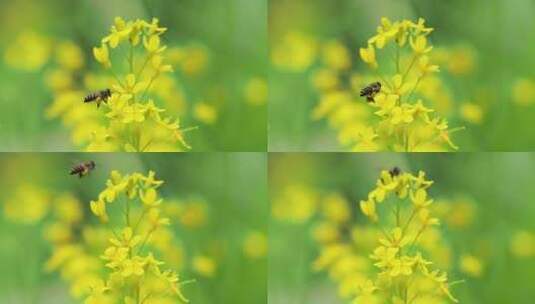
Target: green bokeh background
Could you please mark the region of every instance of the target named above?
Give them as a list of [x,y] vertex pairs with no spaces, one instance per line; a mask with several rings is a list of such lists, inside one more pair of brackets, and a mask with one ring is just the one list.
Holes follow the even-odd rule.
[[[223,259],[217,262],[217,270],[214,278],[203,278],[186,267],[180,274],[182,280],[195,279],[196,282],[183,286],[184,293],[192,303],[206,304],[219,303],[265,303],[267,296],[267,258],[254,260],[245,257],[242,249],[244,237],[251,231],[259,231],[266,234],[268,217],[266,156],[259,153],[248,153],[136,154],[113,154],[57,153],[51,154],[13,153],[0,155],[0,165],[3,169],[0,185],[0,207],[21,182],[29,182],[53,191],[67,191],[76,195],[81,201],[87,203],[85,211],[87,220],[95,220],[89,210],[89,201],[96,198],[104,188],[110,171],[115,170],[125,173],[156,171],[156,178],[166,181],[159,190],[164,199],[185,199],[198,196],[208,204],[208,220],[205,228],[189,230],[176,225],[176,234],[189,260],[193,254],[203,254],[194,250],[206,249],[213,241],[221,243],[224,252]],[[51,254],[50,244],[43,239],[43,223],[35,225],[24,225],[7,220],[2,210],[0,215],[0,303],[48,303],[52,304],[79,303],[69,298],[68,286],[61,281],[57,273],[48,274],[43,271],[44,263]],[[98,165],[91,175],[81,179],[67,174],[73,162],[93,159]]]
[[[200,125],[200,129],[188,134],[187,139],[196,151],[265,151],[267,144],[267,106],[251,106],[245,103],[243,93],[247,81],[253,77],[265,77],[267,60],[267,5],[265,0],[209,0],[205,1],[185,0],[172,1],[156,0],[83,0],[79,1],[61,0],[40,1],[36,0],[2,0],[0,4],[0,52],[3,56],[5,49],[18,33],[31,30],[42,35],[71,40],[83,48],[90,70],[102,71],[93,58],[91,51],[108,31],[115,17],[132,18],[159,18],[162,25],[168,28],[168,32],[164,35],[163,42],[170,46],[197,43],[206,46],[210,57],[207,71],[193,80],[183,79],[179,72],[175,72],[176,77],[186,92],[189,110],[193,108],[193,103],[203,100],[221,106],[217,123],[213,125],[201,124],[190,116],[180,117],[184,127]],[[13,70],[1,60],[0,68],[0,151],[75,151],[59,120],[48,121],[44,116],[44,110],[52,101],[52,96],[44,85],[43,72],[22,72]]]
[[[452,245],[452,262],[459,254],[470,252],[482,241],[488,245],[489,258],[483,260],[485,269],[481,278],[471,278],[456,270],[448,273],[450,280],[465,279],[464,283],[452,287],[453,294],[459,299],[459,303],[469,304],[534,303],[535,258],[516,258],[511,255],[509,246],[513,232],[520,230],[535,231],[535,208],[532,198],[535,194],[533,183],[535,179],[535,153],[516,153],[398,154],[380,153],[372,154],[316,153],[312,154],[276,153],[269,161],[269,193],[274,200],[287,185],[306,185],[321,193],[339,193],[350,202],[359,222],[368,223],[357,208],[358,201],[367,197],[369,191],[374,187],[380,171],[397,165],[403,170],[415,173],[419,170],[425,170],[428,178],[435,182],[428,192],[433,199],[445,198],[453,199],[458,195],[470,197],[477,204],[474,222],[465,230],[452,230],[442,225],[446,240]],[[270,223],[269,291],[270,303],[274,304],[350,303],[337,299],[337,286],[329,280],[325,272],[317,273],[312,271],[311,263],[318,256],[318,247],[311,235],[312,222],[300,225],[287,223],[272,219]]]
[[[334,0],[330,1],[316,0],[271,0],[269,4],[269,38],[271,44],[276,43],[288,31],[300,31],[322,40],[338,38],[348,45],[357,64],[357,70],[363,72],[369,71],[357,56],[359,47],[364,46],[367,39],[373,35],[381,17],[388,17],[392,20],[425,18],[428,25],[436,29],[431,36],[431,43],[437,47],[449,47],[467,43],[473,46],[476,52],[476,71],[472,75],[454,78],[445,72],[440,73],[446,84],[453,91],[454,109],[463,101],[471,100],[477,90],[482,89],[488,100],[484,100],[486,111],[482,125],[473,125],[453,117],[449,118],[451,127],[466,126],[467,130],[456,133],[453,137],[461,151],[530,151],[535,145],[535,134],[530,128],[535,112],[535,106],[515,106],[511,101],[511,86],[515,80],[522,77],[533,78],[535,63],[535,34],[532,30],[535,25],[535,2],[527,0],[447,0]],[[337,144],[335,131],[329,128],[324,120],[317,122],[311,121],[311,113],[319,98],[313,89],[310,80],[312,68],[302,73],[284,72],[272,67],[270,71],[269,151],[338,151],[347,150]]]

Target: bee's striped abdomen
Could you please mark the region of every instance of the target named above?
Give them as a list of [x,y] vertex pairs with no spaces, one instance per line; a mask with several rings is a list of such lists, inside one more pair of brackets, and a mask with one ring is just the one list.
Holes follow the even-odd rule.
[[84,98],[84,103],[86,103],[94,101],[99,98],[99,93],[92,93],[88,95]]

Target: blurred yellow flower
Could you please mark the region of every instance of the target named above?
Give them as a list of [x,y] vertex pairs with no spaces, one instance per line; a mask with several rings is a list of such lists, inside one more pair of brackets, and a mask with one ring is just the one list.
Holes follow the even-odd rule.
[[60,66],[66,69],[71,70],[76,70],[82,68],[84,64],[84,56],[82,51],[77,45],[70,41],[64,41],[59,43],[56,47],[57,47],[56,51],[56,59]]
[[72,87],[73,83],[73,77],[69,71],[62,69],[53,69],[46,72],[45,77],[45,83],[54,91],[62,91],[67,90]]
[[271,61],[278,69],[296,72],[300,72],[305,70],[311,66],[316,59],[318,50],[317,43],[314,38],[306,34],[299,32],[288,32],[283,36],[281,40],[274,45],[271,55]]
[[258,231],[250,231],[246,236],[243,245],[243,250],[246,257],[253,259],[257,259],[266,257],[268,250],[268,242],[265,233]]
[[476,257],[472,255],[462,255],[460,258],[460,268],[462,272],[472,277],[478,278],[482,276],[484,270],[484,266],[483,263],[480,258]]
[[49,211],[51,200],[50,194],[45,190],[30,184],[21,184],[5,202],[3,206],[4,212],[7,218],[14,221],[30,224],[38,222],[46,216]]
[[81,207],[81,202],[75,197],[69,193],[63,193],[55,198],[52,204],[53,209],[54,207],[54,212],[57,219],[65,223],[77,223],[82,220],[83,216],[83,211]]
[[450,54],[448,62],[446,66],[449,72],[455,75],[465,75],[470,73],[474,71],[475,65],[475,53],[473,49],[468,47],[459,47],[453,49]]
[[474,103],[472,103],[466,102],[461,104],[460,109],[460,113],[462,118],[467,121],[474,124],[479,124],[482,122],[483,118],[483,112],[482,107]]
[[258,106],[263,105],[267,102],[268,98],[268,86],[267,81],[263,78],[259,77],[255,77],[250,79],[247,83],[244,89],[244,94],[246,102],[251,105]]
[[334,223],[341,224],[345,223],[349,220],[351,215],[348,201],[340,195],[335,193],[332,193],[323,198],[321,203],[322,207],[322,213],[324,218]]
[[67,224],[59,222],[54,223],[50,224],[45,227],[43,233],[43,237],[47,240],[54,244],[57,243],[63,243],[69,241],[72,237],[70,226]]
[[183,61],[179,64],[183,72],[187,75],[191,76],[195,76],[201,73],[205,70],[208,63],[209,58],[207,50],[203,47],[199,45],[194,45],[186,48],[186,55]]
[[201,122],[210,125],[216,123],[218,117],[218,113],[216,108],[212,105],[209,104],[205,102],[200,102],[196,103],[193,110],[193,114],[196,119]]
[[334,242],[339,239],[340,235],[337,225],[331,222],[329,222],[325,221],[318,224],[313,228],[312,234],[314,239],[319,243],[329,243]]
[[299,185],[294,185],[292,186],[288,186],[280,196],[275,199],[272,205],[272,214],[276,219],[288,221],[294,223],[304,223],[316,213],[318,205],[318,198],[316,193],[311,189],[305,186]]
[[322,69],[315,71],[312,75],[312,82],[315,88],[321,92],[333,90],[337,88],[339,84],[339,79],[337,74],[334,70],[328,69]]
[[444,219],[448,226],[448,227],[456,229],[465,229],[470,226],[473,222],[476,216],[476,205],[471,199],[464,197],[449,201],[441,201],[437,202],[434,206],[434,210],[441,215]]
[[48,38],[31,31],[27,31],[19,34],[14,42],[9,44],[4,55],[4,59],[7,65],[23,70],[30,71],[34,71],[38,70],[44,66],[48,60],[51,54],[51,43]]
[[215,276],[217,266],[215,261],[211,258],[207,256],[198,255],[193,258],[192,263],[193,270],[198,274],[205,277],[211,278]]
[[178,219],[180,224],[188,228],[194,229],[199,228],[205,225],[207,220],[207,206],[204,202],[196,200],[187,201],[179,204],[180,207],[178,215]]
[[510,249],[512,253],[515,257],[522,258],[532,257],[535,256],[535,234],[529,231],[519,230],[521,231],[516,231],[512,237],[510,245]]
[[328,42],[322,46],[322,58],[326,66],[333,69],[338,70],[345,70],[351,67],[351,56],[349,51],[345,45],[338,41],[334,40]]
[[178,66],[182,72],[188,76],[197,76],[205,71],[208,65],[209,59],[209,54],[207,50],[203,45],[199,44],[192,44],[187,46],[179,47],[174,47],[169,50],[167,55],[170,63]]
[[535,103],[535,81],[525,78],[520,78],[515,81],[512,87],[512,97],[514,102],[519,105],[526,106]]

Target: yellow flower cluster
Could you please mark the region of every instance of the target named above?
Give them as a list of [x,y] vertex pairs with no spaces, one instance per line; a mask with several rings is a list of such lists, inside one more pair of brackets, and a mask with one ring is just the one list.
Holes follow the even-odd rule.
[[[85,59],[81,50],[73,41],[63,41],[56,44],[56,54],[54,62],[54,66],[47,70],[45,74],[45,83],[51,90],[54,96],[54,102],[46,109],[45,116],[50,119],[60,118],[65,126],[71,131],[70,138],[73,143],[77,146],[86,147],[92,139],[95,131],[101,128],[101,118],[97,108],[91,107],[83,106],[82,102],[86,93],[82,87],[87,87],[95,91],[104,86],[113,79],[87,73],[82,80],[78,80],[82,67],[85,66]],[[83,81],[83,85],[79,84],[78,81]]]
[[[381,23],[377,30],[377,34],[368,40],[367,48],[361,48],[359,53],[362,60],[370,66],[376,73],[383,86],[381,90],[368,104],[375,109],[375,115],[379,117],[379,123],[372,128],[361,131],[361,140],[367,147],[376,144],[378,148],[397,151],[415,151],[444,149],[443,143],[457,150],[450,138],[451,129],[449,129],[447,120],[430,115],[434,110],[426,107],[421,99],[413,99],[415,91],[422,80],[428,75],[439,71],[439,67],[431,62],[429,54],[433,48],[429,43],[428,35],[434,30],[425,26],[425,20],[421,18],[416,22],[405,20],[398,22],[392,22],[386,18],[382,18]],[[387,46],[395,52],[394,77],[382,77],[379,67],[376,50],[387,50]],[[407,48],[410,55],[405,54]]]
[[[74,299],[82,299],[87,296],[91,288],[100,282],[100,274],[102,270],[101,264],[98,258],[91,250],[95,247],[101,247],[105,242],[105,236],[107,232],[105,229],[97,229],[83,225],[84,218],[83,214],[82,203],[75,197],[71,194],[67,193],[57,195],[53,202],[53,210],[50,222],[45,225],[44,236],[51,244],[54,251],[45,264],[44,269],[48,272],[58,271],[64,281],[69,283],[70,287],[70,293]],[[80,240],[78,234],[81,230],[82,240]]]
[[[389,300],[395,303],[434,303],[443,299],[449,299],[453,302],[457,302],[449,290],[450,284],[446,273],[431,268],[432,262],[424,258],[425,252],[421,245],[420,237],[431,227],[439,225],[439,220],[432,215],[429,207],[433,204],[433,200],[429,198],[427,190],[433,182],[425,179],[425,173],[421,171],[416,175],[385,170],[381,172],[376,188],[370,192],[367,199],[360,202],[361,211],[370,219],[379,225],[383,234],[379,240],[379,244],[370,256],[379,272],[373,280],[368,280],[361,286],[359,294],[355,300],[359,303],[375,303],[380,299]],[[385,212],[379,212],[379,205],[385,205]]]
[[162,270],[163,262],[155,258],[153,252],[147,249],[148,242],[157,230],[170,224],[169,218],[163,217],[161,207],[163,200],[159,197],[157,189],[163,182],[155,179],[155,173],[150,171],[148,175],[144,175],[137,173],[122,176],[118,171],[112,171],[105,188],[99,195],[97,200],[90,203],[92,213],[104,222],[110,221],[106,205],[114,205],[118,208],[123,208],[124,222],[121,226],[120,233],[114,231],[114,237],[109,240],[109,244],[101,256],[109,270],[105,280],[93,286],[91,294],[87,298],[85,303],[113,303],[114,299],[124,299],[124,303],[142,303],[146,301],[157,303],[162,303],[173,296],[180,301],[187,302],[180,289],[182,283],[177,274],[170,270]]
[[[106,69],[110,70],[115,79],[112,88],[112,94],[110,98],[104,105],[105,116],[108,122],[106,126],[93,133],[93,139],[89,145],[89,150],[118,150],[131,152],[153,150],[178,150],[177,143],[181,143],[184,147],[189,148],[183,137],[184,130],[180,129],[179,121],[163,116],[164,109],[157,106],[153,100],[147,96],[151,88],[158,80],[161,75],[173,71],[172,66],[164,62],[164,52],[167,47],[161,43],[161,36],[167,29],[159,26],[159,20],[155,18],[150,22],[139,20],[126,22],[118,16],[111,28],[110,34],[102,39],[101,46],[93,48],[93,53],[97,61]],[[127,50],[127,54],[122,54],[128,63],[127,71],[124,77],[118,77],[112,69],[118,64],[112,64],[112,52],[119,51],[119,46],[124,46]],[[143,56],[137,51],[141,47]],[[139,56],[143,57],[140,61]]]
[[[416,176],[406,173],[396,174],[392,171],[383,171],[376,187],[370,194],[369,199],[361,203],[368,217],[384,225],[365,225],[359,220],[360,214],[354,214],[349,201],[342,195],[335,192],[320,194],[306,186],[290,186],[284,189],[274,202],[272,212],[276,219],[295,224],[306,224],[312,222],[311,235],[319,247],[319,255],[312,264],[313,271],[325,271],[338,287],[339,296],[344,299],[350,299],[357,303],[377,304],[382,303],[443,303],[447,301],[456,301],[450,293],[446,273],[431,268],[430,258],[434,267],[450,271],[452,264],[452,256],[451,247],[444,239],[436,218],[431,215],[435,205],[427,196],[427,190],[432,182],[425,179],[423,171]],[[484,268],[481,260],[472,255],[464,255],[460,258],[459,265],[460,270],[474,277],[480,276]],[[396,200],[392,212],[383,211],[379,205],[390,204],[390,200]],[[453,211],[442,207],[443,214],[454,218]],[[411,206],[404,206],[402,200],[408,200]],[[399,225],[396,225],[397,218],[396,213],[399,209]]]
[[[444,58],[468,57],[458,61],[467,62],[464,67],[460,62],[457,67],[446,67],[453,72],[468,73],[473,66],[472,58],[463,52],[441,50],[439,55],[435,55],[428,41],[432,29],[425,26],[425,21],[421,19],[416,22],[409,21],[393,22],[383,17],[376,36],[369,39],[367,47],[359,50],[360,57],[374,72],[366,75],[353,71],[351,53],[343,42],[334,39],[321,44],[321,66],[313,72],[311,82],[320,95],[320,101],[312,113],[312,118],[317,120],[326,118],[330,127],[338,131],[338,142],[343,146],[348,146],[355,151],[377,151],[383,150],[406,151],[442,151],[456,147],[450,139],[450,134],[455,131],[449,128],[446,120],[433,115],[435,111],[443,114],[452,114],[453,94],[446,88],[442,79],[436,76],[439,69],[435,62],[444,63]],[[481,107],[472,102],[464,104],[459,114],[468,122],[477,124],[481,122],[483,114]],[[367,98],[360,92],[374,82],[379,82],[382,88]],[[388,70],[389,76],[383,75]]]

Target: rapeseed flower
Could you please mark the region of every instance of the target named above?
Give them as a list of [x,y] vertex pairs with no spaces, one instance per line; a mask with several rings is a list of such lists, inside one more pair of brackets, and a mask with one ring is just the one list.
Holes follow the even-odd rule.
[[138,303],[142,300],[164,299],[169,300],[173,298],[180,302],[187,302],[180,289],[182,283],[174,272],[162,269],[164,262],[157,259],[152,251],[146,249],[153,235],[170,224],[170,220],[161,214],[161,206],[163,201],[156,190],[164,183],[155,178],[155,174],[152,170],[146,175],[136,173],[124,175],[116,171],[112,171],[104,189],[99,195],[97,200],[91,202],[91,212],[102,220],[109,220],[106,204],[114,207],[123,209],[124,220],[119,224],[112,223],[121,227],[120,234],[113,229],[108,244],[103,250],[100,258],[105,262],[105,267],[109,270],[104,278],[92,286],[92,292],[86,297],[86,302],[99,301],[102,297],[115,299],[128,298],[131,303]]
[[[376,72],[377,76],[382,83],[384,87],[369,105],[376,109],[375,114],[379,117],[379,121],[374,128],[376,135],[374,139],[383,149],[401,151],[412,151],[428,149],[430,144],[442,143],[451,148],[456,149],[449,136],[451,132],[445,119],[435,118],[430,114],[435,110],[425,107],[421,99],[413,98],[413,95],[422,81],[429,75],[439,71],[439,67],[431,62],[429,56],[433,48],[429,43],[428,38],[433,29],[425,27],[425,20],[421,18],[416,23],[408,20],[393,22],[386,18],[383,18],[375,36],[369,39],[367,47],[360,49],[360,58],[373,69],[377,71],[378,65],[376,50],[381,50],[391,43],[395,49],[395,59],[394,76],[390,79],[382,76],[380,72]],[[405,60],[406,46],[409,47],[409,59]],[[422,136],[421,130],[427,130],[428,136]]]
[[[422,170],[416,175],[403,172],[394,174],[393,170],[381,172],[376,188],[369,193],[367,200],[361,202],[361,209],[363,213],[381,228],[383,236],[378,239],[379,246],[374,249],[370,257],[378,271],[375,278],[362,284],[356,300],[358,302],[371,295],[395,303],[407,303],[424,301],[425,297],[429,296],[457,302],[449,290],[450,285],[446,272],[431,269],[433,263],[424,256],[427,251],[422,251],[422,236],[428,231],[439,225],[439,219],[433,216],[429,208],[433,205],[433,200],[428,197],[428,190],[433,182],[425,179],[425,174]],[[462,261],[465,269],[475,275],[480,274],[481,268],[473,259],[466,259]],[[389,208],[391,212],[381,213],[376,209]],[[405,202],[408,196],[410,202]]]
[[[171,147],[177,143],[188,149],[183,137],[183,131],[180,127],[179,121],[164,116],[165,110],[157,106],[147,95],[162,74],[174,71],[172,66],[164,62],[164,53],[167,47],[162,44],[161,36],[167,29],[159,26],[158,18],[149,22],[142,20],[126,21],[118,16],[110,29],[110,34],[102,39],[101,46],[93,49],[94,57],[104,68],[110,70],[115,80],[107,87],[113,87],[113,92],[109,101],[104,104],[104,117],[109,120],[105,129],[93,133],[93,137],[89,144],[90,149],[98,150],[112,147],[116,150],[131,151],[149,151],[155,149],[160,150],[164,146]],[[115,74],[111,60],[111,52],[115,51],[119,45],[125,45],[129,51],[126,59],[128,63],[128,70],[122,79]],[[136,60],[139,48],[144,54],[144,59]],[[138,66],[138,62],[144,62]],[[106,145],[107,141],[112,145]]]
[[[444,85],[443,81],[435,75],[440,71],[436,58],[430,38],[433,29],[426,26],[425,20],[421,18],[415,22],[407,20],[393,22],[387,18],[382,18],[376,34],[368,40],[366,45],[360,48],[357,55],[372,71],[368,74],[352,73],[348,75],[347,70],[351,71],[353,61],[346,67],[347,57],[340,41],[332,40],[325,43],[324,49],[329,51],[329,59],[323,58],[321,67],[315,70],[312,75],[313,86],[320,94],[320,102],[312,114],[313,119],[327,119],[331,128],[337,130],[339,143],[356,151],[379,151],[383,150],[404,151],[441,151],[458,149],[451,139],[451,134],[463,128],[451,129],[446,119],[438,117],[438,113],[445,115],[452,114],[453,95]],[[381,89],[375,93],[372,99],[360,97],[361,89],[375,82],[381,83]],[[477,123],[483,118],[475,107],[466,107],[462,112],[470,123]],[[385,53],[392,54],[393,62],[382,57]],[[333,63],[335,55],[340,62]],[[461,74],[463,67],[457,67]]]

